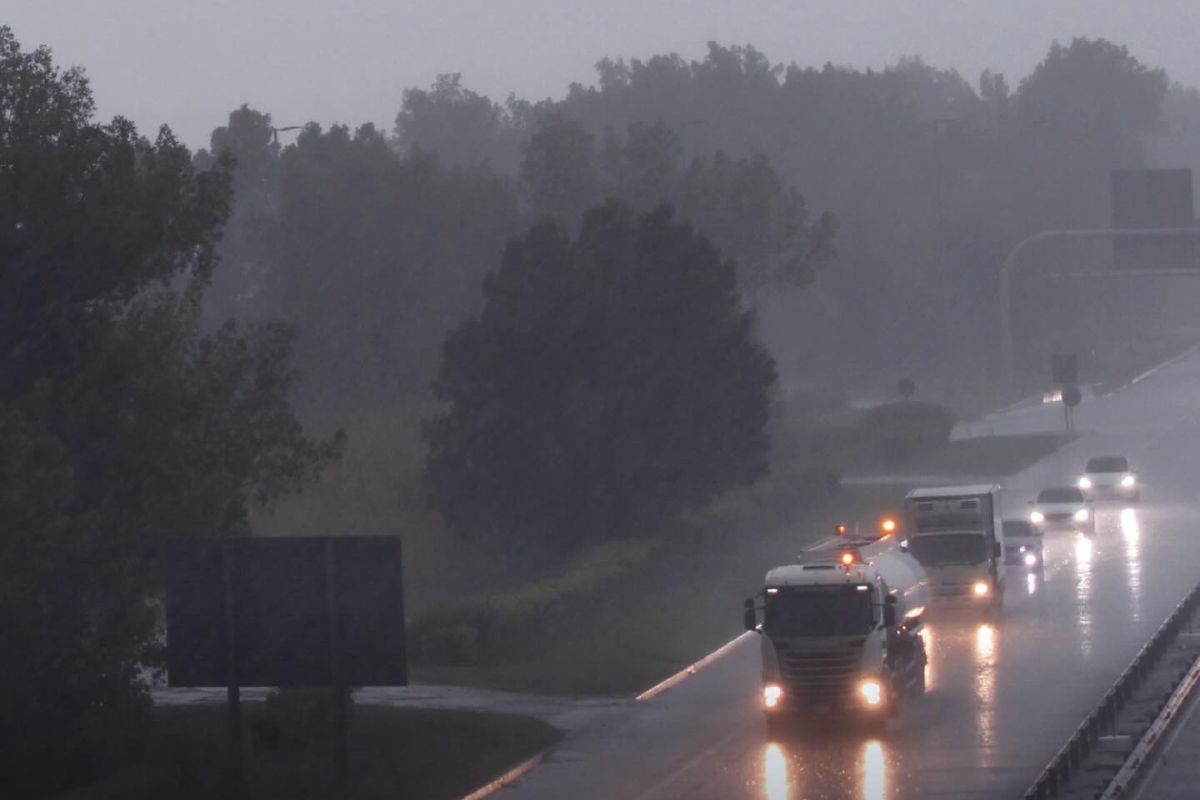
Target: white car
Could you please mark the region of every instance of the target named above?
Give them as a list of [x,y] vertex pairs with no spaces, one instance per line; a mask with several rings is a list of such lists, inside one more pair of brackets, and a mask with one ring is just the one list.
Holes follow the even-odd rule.
[[1090,459],[1086,464],[1083,476],[1078,481],[1078,486],[1088,498],[1099,500],[1136,501],[1140,500],[1140,487],[1137,477],[1130,467],[1128,460],[1122,456],[1103,456]]
[[1079,488],[1071,487],[1043,489],[1035,501],[1029,518],[1031,523],[1041,531],[1056,530],[1072,530],[1088,534],[1094,533],[1095,527],[1094,513],[1090,503]]
[[1043,536],[1041,530],[1030,522],[1023,520],[1004,520],[1002,524],[1004,542],[1005,564],[1021,565],[1035,571],[1042,569],[1044,552],[1043,547]]

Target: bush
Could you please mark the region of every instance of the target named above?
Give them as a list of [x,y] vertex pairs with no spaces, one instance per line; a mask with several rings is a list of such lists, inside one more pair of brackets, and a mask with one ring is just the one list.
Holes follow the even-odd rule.
[[594,547],[559,576],[532,582],[512,592],[485,599],[470,599],[446,608],[434,609],[421,615],[410,625],[408,635],[414,662],[446,666],[469,666],[496,663],[524,653],[568,627],[576,616],[601,590],[608,591],[615,582],[646,561],[658,545],[653,540],[618,540]]
[[885,404],[867,411],[858,421],[858,431],[863,438],[884,460],[894,463],[904,462],[918,455],[940,449],[948,443],[950,433],[956,421],[954,414],[947,408],[934,404],[910,400]]
[[[264,717],[256,720],[252,728],[255,749],[273,750],[281,746],[300,748],[315,742],[323,742],[332,738],[334,713],[334,694],[331,688],[306,687],[276,689],[266,697]],[[346,689],[347,717],[351,715],[353,704],[351,691]]]

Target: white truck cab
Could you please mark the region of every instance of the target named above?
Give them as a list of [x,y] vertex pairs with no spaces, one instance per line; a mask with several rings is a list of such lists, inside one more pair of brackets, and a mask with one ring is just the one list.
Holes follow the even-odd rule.
[[934,601],[969,605],[988,611],[998,611],[1002,604],[1004,585],[1004,549],[1002,524],[998,519],[1000,487],[995,484],[913,489],[906,497],[907,547],[928,573]]
[[850,711],[881,722],[898,710],[903,698],[924,693],[925,648],[919,633],[921,616],[928,601],[928,581],[920,565],[891,538],[879,540],[836,540],[804,554],[800,562],[777,567],[767,573],[761,593],[745,603],[745,627],[761,634],[763,688],[762,703],[770,729],[801,711]]

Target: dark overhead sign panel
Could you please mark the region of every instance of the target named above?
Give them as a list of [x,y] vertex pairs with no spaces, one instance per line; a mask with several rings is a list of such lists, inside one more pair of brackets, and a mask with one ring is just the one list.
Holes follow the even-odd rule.
[[172,686],[324,686],[336,683],[349,686],[402,685],[407,684],[401,548],[399,537],[304,537],[184,541],[173,546],[168,570],[167,595],[168,682]]
[[[1187,228],[1195,225],[1191,169],[1146,169],[1142,170],[1116,170],[1111,173],[1112,228]],[[1124,237],[1115,239],[1113,243],[1115,266],[1119,270],[1200,269],[1200,238]]]
[[1078,383],[1078,375],[1077,356],[1073,354],[1060,354],[1052,354],[1051,363],[1052,383],[1062,386]]

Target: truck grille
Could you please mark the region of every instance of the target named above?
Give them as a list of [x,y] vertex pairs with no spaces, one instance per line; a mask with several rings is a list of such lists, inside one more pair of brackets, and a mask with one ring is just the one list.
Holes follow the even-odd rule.
[[1050,522],[1071,522],[1073,519],[1073,514],[1069,512],[1065,513],[1051,513],[1045,515],[1046,520]]
[[779,652],[781,677],[793,696],[831,696],[850,692],[860,664],[860,653],[863,640],[856,640],[836,649]]

